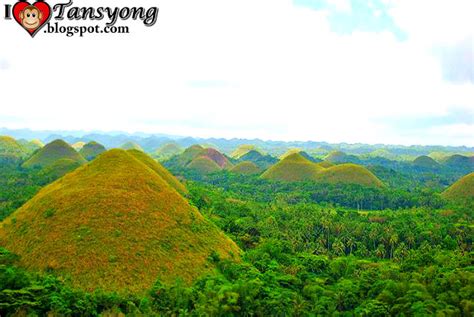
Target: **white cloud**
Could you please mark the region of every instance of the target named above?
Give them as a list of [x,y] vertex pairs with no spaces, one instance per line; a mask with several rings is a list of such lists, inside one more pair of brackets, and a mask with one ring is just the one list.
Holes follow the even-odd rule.
[[[35,128],[88,129],[142,131],[201,136],[294,139],[358,142],[411,143],[414,137],[396,133],[378,122],[378,118],[408,115],[441,115],[453,106],[474,108],[473,85],[459,86],[443,82],[438,60],[415,38],[432,29],[418,26],[406,9],[408,4],[401,1],[396,18],[416,37],[401,43],[390,33],[359,33],[343,36],[331,32],[324,12],[294,6],[290,0],[229,1],[219,0],[168,0],[159,2],[160,14],[157,26],[150,29],[135,23],[129,36],[99,36],[87,35],[83,38],[70,38],[60,35],[39,34],[32,41],[14,22],[0,21],[0,33],[4,46],[2,53],[10,67],[0,71],[0,87],[6,93],[0,105],[0,125]],[[453,136],[442,141],[447,144],[474,143],[466,137]],[[428,129],[419,139],[422,143],[440,143]],[[197,88],[188,83],[197,81],[233,83]],[[129,1],[102,1],[101,5],[130,5]],[[153,5],[152,1],[134,1],[133,5]],[[20,122],[9,122],[8,117],[23,118]],[[456,15],[445,23],[456,22]],[[81,6],[94,1],[81,1]]]

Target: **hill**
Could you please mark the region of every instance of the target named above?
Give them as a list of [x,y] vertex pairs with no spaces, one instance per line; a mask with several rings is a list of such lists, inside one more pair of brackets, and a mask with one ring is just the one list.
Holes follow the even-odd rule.
[[0,161],[13,159],[14,160],[20,159],[24,157],[26,154],[25,148],[13,138],[12,138],[8,136],[0,136]]
[[359,165],[353,164],[341,164],[325,169],[315,177],[318,182],[335,184],[339,183],[348,184],[356,184],[369,187],[383,187],[384,185],[375,175],[364,167]]
[[143,152],[136,150],[128,150],[128,153],[135,157],[137,159],[151,169],[160,176],[172,187],[177,191],[183,195],[188,193],[188,191],[184,185],[165,168],[159,163]]
[[262,169],[266,169],[270,167],[272,165],[278,162],[278,159],[272,156],[268,155],[264,155],[256,150],[252,150],[240,157],[239,161],[249,161],[255,163],[258,167]]
[[159,160],[165,160],[170,158],[173,156],[181,154],[183,152],[183,148],[181,148],[178,144],[174,143],[168,143],[163,145],[158,149],[157,149],[153,155],[153,156]]
[[17,140],[17,141],[22,147],[27,155],[31,155],[33,153],[37,150],[43,147],[44,145],[41,141],[37,140],[34,140],[30,141],[23,139],[19,139],[21,140]]
[[325,157],[325,160],[335,164],[348,163],[359,163],[360,159],[356,156],[352,155],[349,155],[341,151],[334,151],[330,153]]
[[126,150],[131,150],[133,149],[138,150],[144,152],[144,149],[138,144],[134,142],[130,141],[121,145],[120,148]]
[[233,165],[226,156],[221,153],[217,150],[212,148],[206,148],[198,155],[201,156],[206,157],[210,159],[216,163],[221,169],[228,169],[233,167]]
[[293,154],[298,153],[307,159],[313,162],[320,162],[321,160],[313,157],[306,152],[301,150],[302,149],[291,149],[287,151],[287,152],[280,156],[280,160],[281,160]]
[[188,282],[213,269],[213,264],[208,259],[215,252],[222,258],[238,257],[239,248],[218,229],[211,224],[157,173],[139,160],[132,153],[121,150],[111,150],[101,155],[95,160],[45,187],[34,197],[3,222],[0,228],[0,245],[20,256],[19,265],[31,270],[48,271],[57,275],[73,286],[89,291],[100,289],[125,293],[141,293],[150,288],[158,278],[165,283],[174,281],[178,277]]
[[68,158],[64,158],[56,161],[52,164],[44,168],[41,172],[42,175],[46,177],[49,181],[52,181],[57,179],[63,176],[68,173],[73,171],[82,165],[80,162]]
[[474,201],[474,172],[463,177],[447,189],[442,195],[446,199],[463,203],[472,202]]
[[73,144],[72,143],[72,147],[77,151],[80,151],[85,145],[86,143],[82,141],[78,141],[80,142],[77,142]]
[[80,164],[83,164],[87,161],[68,144],[62,140],[56,140],[46,145],[35,153],[31,158],[26,161],[23,165],[24,168],[39,167],[44,168],[52,165],[59,160],[64,159],[69,159],[76,162]]
[[318,166],[325,168],[329,168],[334,166],[336,165],[328,161],[324,161],[316,163]]
[[425,155],[417,157],[413,162],[413,165],[417,167],[425,168],[430,169],[434,169],[439,167],[439,163],[438,163],[432,158],[428,156]]
[[94,159],[99,155],[105,152],[106,152],[106,148],[102,145],[94,141],[91,141],[83,146],[80,150],[79,152],[86,160],[90,161]]
[[246,145],[241,145],[236,149],[232,152],[230,156],[235,159],[239,159],[244,155],[253,150],[255,150],[255,146],[254,145],[244,144]]
[[216,172],[222,169],[218,164],[209,158],[204,156],[199,156],[190,162],[187,166],[187,168],[191,169],[201,174],[207,174],[211,173]]
[[261,169],[254,163],[249,161],[246,161],[239,163],[233,167],[230,171],[234,173],[240,174],[247,175],[257,174],[261,172]]
[[312,180],[316,179],[318,173],[324,169],[304,157],[299,153],[293,153],[271,167],[260,176],[264,179],[276,180],[293,182],[298,181],[305,181]]

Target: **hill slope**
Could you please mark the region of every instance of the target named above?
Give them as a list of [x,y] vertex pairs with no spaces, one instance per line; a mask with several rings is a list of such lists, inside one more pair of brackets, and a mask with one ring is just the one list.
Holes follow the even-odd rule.
[[130,141],[123,144],[122,144],[120,148],[126,150],[131,150],[133,149],[138,150],[144,152],[144,149],[138,144],[134,142]]
[[445,198],[454,201],[463,202],[474,201],[474,172],[463,177],[447,189],[442,195]]
[[235,244],[213,225],[207,222],[197,210],[153,170],[129,153],[122,150],[111,150],[101,155],[95,160],[45,187],[34,197],[3,222],[0,228],[0,245],[21,256],[20,265],[29,269],[45,271],[50,270],[74,286],[90,291],[98,288],[125,293],[139,293],[150,288],[157,278],[164,282],[171,282],[179,276],[188,282],[213,268],[207,258],[215,251],[223,259],[233,255],[238,256],[239,250]]
[[318,182],[335,184],[339,183],[350,184],[356,184],[371,187],[383,187],[384,185],[375,175],[364,167],[359,165],[353,164],[341,164],[325,169],[319,174],[317,175],[316,179]]
[[293,153],[271,167],[261,175],[262,178],[267,179],[285,181],[293,182],[296,181],[303,181],[312,180],[316,179],[318,173],[324,169],[304,157],[299,153]]
[[83,146],[80,150],[79,152],[86,160],[90,161],[94,159],[99,155],[105,152],[106,152],[106,148],[102,145],[96,142],[92,141]]
[[20,143],[19,143],[14,139],[10,137],[6,136],[0,136],[0,159],[5,159],[9,158],[14,159],[20,159],[26,155],[26,151]]
[[187,168],[191,169],[201,174],[207,174],[211,173],[216,172],[222,169],[218,164],[209,158],[204,156],[199,156],[190,162],[187,166]]
[[261,172],[261,170],[255,163],[248,161],[244,161],[234,166],[230,171],[234,173],[240,174],[247,175],[257,174]]
[[413,162],[414,166],[424,168],[432,169],[437,168],[439,167],[439,163],[438,163],[432,158],[428,156],[423,155],[416,158]]
[[57,161],[63,159],[68,159],[76,162],[80,164],[83,164],[87,161],[68,144],[62,140],[55,140],[37,151],[34,155],[23,164],[23,167],[28,168],[37,166],[43,168],[48,167],[52,165]]

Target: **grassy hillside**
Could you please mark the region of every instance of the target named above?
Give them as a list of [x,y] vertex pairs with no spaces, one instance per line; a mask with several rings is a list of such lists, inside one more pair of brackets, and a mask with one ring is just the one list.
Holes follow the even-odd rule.
[[137,293],[149,289],[158,278],[164,282],[170,282],[179,277],[188,282],[213,269],[213,264],[208,259],[214,252],[222,258],[238,257],[239,248],[217,228],[206,221],[198,211],[159,175],[129,152],[121,150],[112,150],[103,154],[95,160],[42,189],[37,195],[4,221],[0,228],[0,245],[21,256],[20,265],[28,269],[53,272],[72,285],[89,291],[100,288],[109,291],[118,291],[124,293]]
[[79,152],[86,160],[90,161],[94,159],[99,155],[105,152],[106,148],[102,145],[94,141],[91,141],[83,146],[80,150]]
[[122,144],[120,148],[126,150],[131,150],[133,149],[138,150],[144,152],[144,150],[139,144],[130,141],[123,144]]
[[356,184],[371,187],[383,187],[384,185],[376,176],[364,167],[359,165],[353,164],[341,164],[325,169],[314,178],[319,182],[335,184],[341,183],[346,184]]
[[276,164],[271,167],[261,175],[262,178],[267,179],[285,181],[293,182],[294,181],[303,181],[312,180],[316,179],[317,175],[323,168],[319,166],[305,158],[299,153],[295,153],[288,156]]
[[255,163],[247,161],[244,161],[234,166],[230,171],[234,173],[240,174],[247,175],[257,174],[261,172],[261,170]]
[[200,153],[200,156],[206,157],[210,159],[216,163],[220,168],[225,169],[229,169],[233,167],[233,165],[226,156],[221,153],[217,150],[212,148],[208,148],[203,150],[204,151]]
[[0,157],[3,156],[9,156],[17,158],[20,158],[25,156],[26,152],[22,145],[20,144],[14,139],[10,137],[6,136],[0,136]]
[[218,164],[209,158],[203,156],[199,156],[190,162],[186,167],[197,172],[201,174],[207,174],[212,173],[218,171],[222,169]]
[[165,160],[171,158],[172,156],[181,154],[184,151],[182,147],[175,143],[167,143],[162,146],[158,149],[157,149],[153,155],[156,158],[160,160]]
[[78,141],[80,142],[77,142],[71,145],[76,151],[80,151],[86,144],[86,143],[82,141]]
[[26,168],[36,167],[40,167],[44,168],[52,165],[59,160],[64,159],[69,159],[76,162],[80,164],[83,164],[87,161],[68,144],[62,140],[55,140],[45,146],[39,150],[29,159],[22,166]]
[[262,169],[266,169],[270,167],[272,165],[278,162],[278,159],[270,155],[264,155],[259,152],[255,150],[252,150],[240,157],[240,161],[249,161],[255,163],[258,167]]
[[128,153],[133,156],[151,169],[164,179],[167,183],[177,191],[182,194],[187,194],[188,192],[185,186],[165,168],[159,163],[143,152],[136,150],[128,150]]
[[423,155],[416,158],[413,162],[414,166],[424,168],[432,169],[437,168],[439,167],[439,163],[438,163],[432,158],[428,156]]
[[447,189],[442,195],[447,199],[463,203],[463,202],[474,201],[474,172],[463,177]]
[[336,165],[328,161],[324,161],[316,163],[318,166],[325,168],[329,168],[334,166]]
[[239,159],[244,155],[251,151],[256,149],[254,145],[250,145],[246,144],[247,145],[241,145],[236,149],[232,152],[230,156],[235,159]]

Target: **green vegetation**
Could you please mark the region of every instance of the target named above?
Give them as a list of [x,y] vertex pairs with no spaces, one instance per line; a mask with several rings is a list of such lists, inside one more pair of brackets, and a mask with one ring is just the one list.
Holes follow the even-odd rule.
[[59,160],[64,159],[69,159],[76,162],[80,164],[86,163],[86,160],[68,144],[61,140],[55,140],[37,151],[33,156],[24,163],[23,162],[23,167],[28,168],[37,167],[44,168],[49,167],[55,163]]
[[102,145],[96,142],[92,141],[82,146],[79,152],[86,160],[90,161],[94,159],[98,156],[106,151],[106,148]]
[[[449,153],[435,165],[420,148],[361,148],[357,145],[340,145],[350,154],[336,155],[334,161],[312,162],[299,151],[280,160],[251,149],[237,159],[231,159],[214,149],[192,146],[162,163],[170,170],[138,150],[113,150],[102,154],[87,165],[71,167],[75,161],[60,158],[46,168],[22,168],[22,160],[0,165],[0,220],[7,218],[0,226],[0,316],[11,316],[221,316],[474,316],[473,188],[474,170],[471,157],[452,154],[455,149],[430,147],[429,152]],[[321,158],[333,149],[323,146],[309,153]],[[277,146],[264,148],[271,153],[282,153],[290,147]],[[47,186],[64,172],[68,174]],[[268,167],[263,177],[257,172]]]
[[136,150],[144,152],[144,149],[138,144],[134,142],[130,141],[129,141],[120,146],[121,149],[128,150]]
[[231,240],[211,224],[158,174],[131,154],[122,150],[112,150],[102,155],[97,159],[42,189],[38,194],[4,221],[0,230],[0,245],[20,256],[19,265],[29,269],[52,272],[64,278],[70,285],[89,291],[97,289],[127,293],[140,293],[151,287],[158,277],[165,282],[171,282],[178,278],[189,282],[213,268],[212,262],[207,261],[212,253],[221,258],[238,257],[239,250]]
[[261,170],[255,163],[248,161],[244,161],[234,166],[230,171],[234,173],[246,175],[258,174],[262,171]]
[[230,156],[235,159],[239,159],[244,155],[253,150],[256,150],[256,147],[253,145],[242,145],[240,146],[232,152]]
[[174,143],[168,143],[162,146],[153,153],[153,157],[161,161],[169,159],[174,156],[177,155],[181,154],[184,150],[178,144]]
[[71,145],[75,150],[79,152],[86,144],[86,143],[82,141],[78,141],[80,142],[77,142]]
[[14,139],[10,137],[6,136],[0,136],[0,163],[10,163],[15,162],[21,159],[26,156],[26,151],[24,147]]

